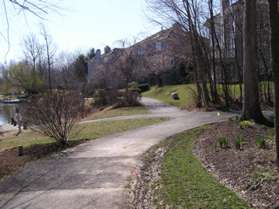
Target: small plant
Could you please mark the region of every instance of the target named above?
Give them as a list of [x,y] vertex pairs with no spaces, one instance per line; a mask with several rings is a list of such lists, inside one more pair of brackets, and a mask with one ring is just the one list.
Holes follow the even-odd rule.
[[240,128],[242,129],[251,128],[255,125],[255,122],[250,120],[244,120],[239,123],[240,124]]
[[129,90],[130,91],[135,92],[139,92],[140,94],[141,90],[139,87],[139,84],[136,82],[131,82],[131,84],[130,82],[128,86]]
[[265,149],[266,147],[266,140],[262,137],[257,137],[256,139],[256,143],[257,147],[261,149]]
[[218,139],[218,143],[221,148],[224,149],[230,148],[229,147],[229,142],[227,138],[226,137],[222,137]]
[[240,150],[241,149],[243,144],[244,144],[244,140],[241,136],[237,136],[237,138],[235,140],[235,145],[236,149]]
[[252,174],[253,179],[257,182],[272,181],[274,181],[278,179],[278,176],[269,168],[267,168],[257,167],[255,171]]

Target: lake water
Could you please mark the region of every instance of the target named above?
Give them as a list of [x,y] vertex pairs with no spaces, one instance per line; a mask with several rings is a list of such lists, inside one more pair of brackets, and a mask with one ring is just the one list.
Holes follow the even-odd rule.
[[15,104],[1,104],[0,102],[0,126],[6,124],[10,122],[11,118],[12,117],[15,110],[16,106]]

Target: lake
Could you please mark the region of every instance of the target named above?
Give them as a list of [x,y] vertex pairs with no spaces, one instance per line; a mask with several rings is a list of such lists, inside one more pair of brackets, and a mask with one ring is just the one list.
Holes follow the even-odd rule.
[[1,126],[10,122],[11,118],[13,115],[15,111],[15,109],[17,106],[17,104],[4,104],[0,103],[0,126]]

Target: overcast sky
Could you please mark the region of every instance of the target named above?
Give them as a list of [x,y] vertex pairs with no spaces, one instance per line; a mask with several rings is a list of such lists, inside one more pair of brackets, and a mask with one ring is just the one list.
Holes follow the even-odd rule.
[[[80,51],[86,51],[91,48],[102,48],[106,45],[113,46],[117,40],[128,38],[133,39],[133,37],[143,37],[160,30],[160,27],[152,24],[146,15],[146,5],[144,0],[61,0],[60,7],[62,7],[61,14],[53,12],[47,17],[48,20],[44,22],[60,51],[67,51],[71,52]],[[7,45],[5,40],[0,37],[0,64],[6,60],[19,59],[22,57],[23,38],[29,33],[39,33],[40,24],[41,20],[31,15],[17,14],[19,13],[9,6],[8,11],[10,22],[10,32],[11,48],[7,57],[5,60],[5,54],[7,50]],[[2,4],[0,18],[1,16],[0,31],[6,35],[6,28],[2,26],[8,26],[4,23],[3,8]]]

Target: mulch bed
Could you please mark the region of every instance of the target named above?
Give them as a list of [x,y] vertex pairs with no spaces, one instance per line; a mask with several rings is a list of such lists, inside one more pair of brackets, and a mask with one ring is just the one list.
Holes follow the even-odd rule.
[[[230,121],[226,122],[210,125],[200,136],[195,145],[194,152],[201,160],[207,169],[217,176],[222,182],[240,194],[244,198],[255,208],[278,208],[275,206],[279,206],[279,171],[274,163],[275,155],[275,145],[272,136],[272,130],[263,126],[257,125],[250,127],[240,128],[239,121]],[[264,149],[259,147],[256,143],[256,139],[260,137],[266,140],[266,148]],[[228,148],[220,148],[220,137],[227,139],[229,146]],[[237,136],[243,138],[243,142],[241,149],[237,148],[236,143]]]
[[164,156],[168,148],[168,144],[161,146],[160,144],[154,146],[149,150],[145,153],[142,159],[144,163],[140,168],[136,168],[134,172],[133,171],[133,176],[130,182],[130,195],[128,203],[129,204],[129,208],[134,209],[140,209],[157,208],[155,203],[160,204],[159,201],[161,201],[161,205],[163,203],[158,195],[160,192],[161,183],[160,185],[161,168]]

